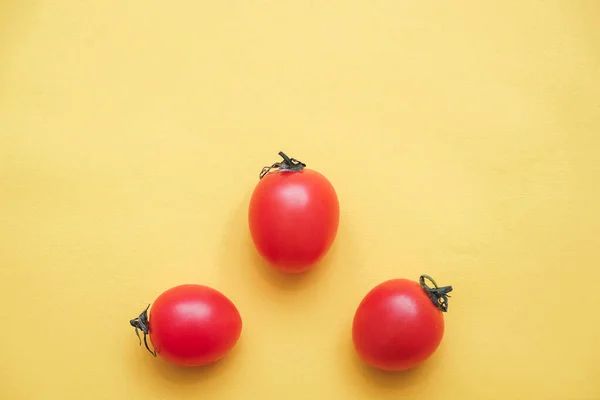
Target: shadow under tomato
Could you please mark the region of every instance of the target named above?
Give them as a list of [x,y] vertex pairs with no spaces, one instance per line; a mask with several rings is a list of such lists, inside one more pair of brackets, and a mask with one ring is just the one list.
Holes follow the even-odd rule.
[[195,384],[215,378],[218,375],[226,368],[227,361],[227,357],[208,365],[196,367],[184,367],[171,364],[158,357],[153,364],[153,368],[157,374],[166,380],[178,384]]
[[[134,356],[139,362],[138,377],[142,377],[145,382],[158,382],[167,383],[171,386],[187,386],[208,384],[217,380],[231,372],[230,364],[234,363],[238,355],[238,347],[240,342],[225,356],[221,359],[213,363],[204,366],[192,367],[179,366],[168,362],[159,356],[154,357],[146,352],[146,350],[137,346],[130,346],[135,352]],[[161,379],[155,379],[158,375]]]
[[371,397],[375,397],[385,399],[408,395],[426,386],[432,376],[430,373],[432,371],[430,362],[428,361],[414,368],[405,371],[391,372],[379,370],[369,366],[361,360],[356,353],[352,342],[350,330],[345,332],[340,343],[343,362],[341,364],[344,368],[344,373],[355,383],[357,390]]
[[357,354],[354,358],[355,367],[364,378],[370,382],[381,387],[395,389],[405,388],[410,385],[416,380],[418,380],[423,370],[423,366],[419,366],[405,371],[393,372],[379,370],[369,366],[360,360]]

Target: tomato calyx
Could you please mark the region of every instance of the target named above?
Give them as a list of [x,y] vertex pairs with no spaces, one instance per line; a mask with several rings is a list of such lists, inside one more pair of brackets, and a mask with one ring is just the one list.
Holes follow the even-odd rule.
[[[443,312],[448,312],[448,298],[451,297],[447,294],[453,290],[452,286],[438,287],[434,279],[427,275],[421,275],[419,281],[421,287],[426,293],[430,299],[439,310]],[[426,284],[425,280],[428,280],[435,287],[431,287]]]
[[306,164],[296,159],[288,157],[286,154],[281,151],[278,153],[283,159],[283,161],[274,163],[270,166],[267,166],[263,168],[259,176],[261,179],[274,170],[285,171],[298,172],[302,170],[306,167]]
[[150,303],[143,312],[136,318],[130,320],[130,325],[135,328],[135,332],[140,342],[141,347],[142,340],[139,334],[138,330],[143,333],[143,340],[146,348],[154,357],[158,356],[155,350],[151,350],[148,344],[147,339],[149,332],[148,310],[150,306]]

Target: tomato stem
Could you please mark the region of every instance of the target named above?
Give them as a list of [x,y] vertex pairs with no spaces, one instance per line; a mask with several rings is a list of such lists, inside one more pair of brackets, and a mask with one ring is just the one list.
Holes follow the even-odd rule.
[[268,174],[274,170],[296,172],[298,172],[304,169],[307,165],[296,159],[288,157],[284,152],[280,151],[278,154],[283,158],[283,161],[274,163],[270,166],[267,166],[263,168],[259,176],[260,180],[261,179]]
[[[447,294],[453,290],[452,286],[438,287],[434,279],[427,275],[421,275],[419,281],[420,285],[434,304],[440,311],[444,312],[448,312],[448,298],[451,297]],[[425,279],[429,281],[433,284],[433,288],[428,286],[425,282]]]
[[154,357],[158,356],[155,350],[151,350],[149,346],[147,341],[147,337],[149,333],[149,328],[148,311],[150,303],[143,312],[136,318],[129,321],[131,326],[135,328],[135,332],[140,342],[141,347],[142,340],[140,337],[138,330],[143,332],[143,340],[146,348]]

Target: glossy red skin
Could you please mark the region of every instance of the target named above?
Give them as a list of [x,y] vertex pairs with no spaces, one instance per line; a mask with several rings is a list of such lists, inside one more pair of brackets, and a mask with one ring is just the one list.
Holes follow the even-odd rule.
[[201,285],[183,285],[175,287],[164,292],[154,302],[150,311],[149,324],[149,332],[151,341],[156,351],[162,358],[171,363],[183,366],[201,366],[217,361],[227,354],[236,344],[240,336],[242,328],[242,322],[240,314],[234,304],[225,296],[217,290]]
[[253,241],[259,253],[270,263],[277,268],[286,272],[302,272],[310,268],[325,255],[332,245],[336,236],[339,224],[339,203],[334,187],[324,176],[313,170],[306,169],[297,172],[283,171],[267,174],[257,185],[251,197],[249,208],[249,226]]
[[419,365],[433,354],[440,344],[444,331],[444,321],[442,312],[437,308],[417,282],[404,279],[394,279],[382,283],[371,290],[362,300],[355,313],[353,324],[353,338],[354,346],[360,358],[370,366],[387,371],[402,371]]

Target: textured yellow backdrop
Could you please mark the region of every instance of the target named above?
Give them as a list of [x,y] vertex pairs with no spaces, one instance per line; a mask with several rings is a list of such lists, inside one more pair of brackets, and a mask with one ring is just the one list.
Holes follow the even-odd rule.
[[[344,399],[495,399],[600,400],[600,320],[598,309],[600,226],[600,3],[593,1],[405,1],[91,1],[1,0],[0,5],[0,317],[0,398],[8,400],[83,399],[220,399]],[[264,267],[253,253],[246,225],[247,203],[261,167],[277,160],[281,149],[327,175],[337,188],[342,211],[339,239],[319,270],[303,277],[281,278]],[[378,374],[360,365],[351,348],[350,327],[355,306],[373,285],[393,277],[417,278],[423,272],[454,288],[443,345],[423,367],[401,375]],[[228,359],[208,369],[179,371],[152,358],[139,345],[127,321],[166,288],[189,281],[210,285],[226,293],[238,306],[245,322],[242,340]]]

